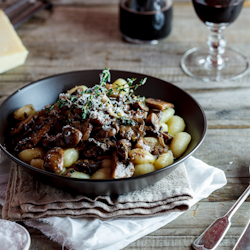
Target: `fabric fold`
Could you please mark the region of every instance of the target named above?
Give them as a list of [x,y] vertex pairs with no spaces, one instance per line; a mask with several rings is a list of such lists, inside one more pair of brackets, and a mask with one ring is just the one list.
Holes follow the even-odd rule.
[[15,163],[12,163],[6,198],[2,213],[4,219],[19,221],[25,220],[29,220],[54,216],[58,216],[63,217],[67,216],[76,217],[94,217],[102,220],[113,219],[119,217],[134,217],[153,216],[175,211],[186,211],[189,207],[189,201],[193,196],[193,192],[190,186],[184,164],[181,164],[167,176],[153,185],[146,188],[122,195],[110,196],[102,196],[74,195],[43,183],[35,179],[20,166]]

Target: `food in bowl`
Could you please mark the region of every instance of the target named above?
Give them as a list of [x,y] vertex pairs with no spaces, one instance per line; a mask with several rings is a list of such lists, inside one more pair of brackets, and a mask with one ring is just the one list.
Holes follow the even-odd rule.
[[58,174],[74,178],[91,179],[127,178],[138,175],[145,174],[163,168],[172,164],[174,160],[183,154],[191,140],[191,136],[185,130],[185,121],[179,116],[175,114],[174,104],[162,100],[135,95],[134,91],[146,82],[146,77],[138,82],[135,78],[124,79],[120,78],[110,84],[110,71],[106,69],[100,74],[100,83],[89,88],[84,85],[76,86],[65,93],[60,93],[57,101],[52,105],[48,105],[42,110],[36,111],[31,103],[15,111],[13,116],[17,123],[11,129],[10,134],[12,147],[18,158],[34,167]]

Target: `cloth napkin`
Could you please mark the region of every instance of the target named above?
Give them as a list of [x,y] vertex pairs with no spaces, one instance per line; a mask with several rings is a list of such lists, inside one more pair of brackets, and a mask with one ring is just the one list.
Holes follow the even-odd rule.
[[[70,216],[61,217],[57,216],[42,218],[25,222],[29,226],[40,229],[43,233],[69,249],[85,250],[90,249],[115,250],[123,248],[132,242],[152,232],[165,225],[176,218],[181,214],[189,207],[193,205],[200,200],[210,195],[215,190],[220,188],[226,184],[226,180],[224,172],[218,169],[208,165],[194,157],[190,157],[184,164],[178,168],[179,173],[172,173],[178,176],[180,173],[183,175],[182,180],[187,179],[189,185],[185,186],[186,193],[184,194],[185,198],[179,201],[182,205],[185,204],[181,210],[177,205],[177,209],[173,208],[154,214],[154,216],[145,216],[144,213],[142,217],[136,216],[124,216],[118,215],[111,219],[100,220],[99,218],[88,217],[74,218]],[[0,164],[2,176],[0,174],[0,196],[7,189],[6,180],[7,164],[10,169],[10,162],[6,163]],[[32,204],[32,209],[25,202],[19,206],[29,210],[36,209],[36,205]],[[3,196],[0,202],[4,203],[4,207],[7,207],[8,197],[5,202]],[[20,168],[13,167],[11,171],[15,171]],[[150,211],[151,208],[145,208],[146,211]],[[118,196],[115,201],[120,201]],[[157,204],[156,207],[160,206],[163,204]],[[11,173],[10,177],[16,175]],[[51,204],[49,201],[45,206]],[[16,203],[19,199],[14,199]],[[76,195],[75,199],[80,198]],[[193,192],[193,198],[190,197]],[[171,203],[176,201],[173,199]],[[35,213],[29,211],[30,214]],[[10,189],[8,188],[7,195]],[[105,210],[104,214],[108,213]],[[157,203],[157,200],[153,201]],[[37,206],[41,209],[39,205]]]
[[178,167],[162,180],[153,185],[141,190],[137,190],[124,195],[106,196],[99,196],[75,195],[71,194],[50,186],[38,181],[25,171],[24,168],[13,163],[11,169],[9,182],[6,199],[3,209],[2,218],[10,220],[25,220],[41,218],[52,216],[91,217],[96,217],[100,219],[111,219],[119,217],[127,217],[150,216],[166,213],[168,211],[183,211],[189,208],[188,199],[192,198],[193,193],[188,180],[184,164]]

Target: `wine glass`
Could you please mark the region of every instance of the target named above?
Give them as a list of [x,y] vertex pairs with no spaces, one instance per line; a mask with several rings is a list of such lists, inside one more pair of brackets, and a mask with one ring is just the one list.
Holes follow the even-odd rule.
[[158,44],[160,40],[164,39],[170,34],[172,27],[172,0],[120,0],[119,11],[120,9],[120,30],[122,35],[125,40],[132,43],[143,44]]
[[240,53],[226,47],[226,41],[223,36],[222,31],[237,18],[243,6],[244,0],[192,0],[195,11],[198,16],[205,24],[212,33],[208,37],[207,42],[208,48],[193,48],[187,51],[183,56],[181,60],[181,67],[186,74],[192,77],[206,82],[211,81],[217,81],[234,80],[239,78],[246,74],[249,68],[249,62],[247,58]]

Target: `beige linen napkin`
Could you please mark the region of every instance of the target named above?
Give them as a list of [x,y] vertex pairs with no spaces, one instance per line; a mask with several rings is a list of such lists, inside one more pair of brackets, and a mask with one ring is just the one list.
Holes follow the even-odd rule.
[[5,219],[18,221],[29,220],[54,216],[58,216],[63,217],[67,216],[74,217],[95,217],[103,220],[121,217],[138,217],[158,215],[168,212],[179,211],[186,211],[189,207],[189,201],[193,196],[193,192],[190,186],[184,164],[181,164],[165,178],[151,186],[141,190],[137,190],[123,195],[113,196],[102,196],[74,195],[50,186],[38,181],[29,174],[21,167],[13,163],[11,169],[6,197],[1,216]]

